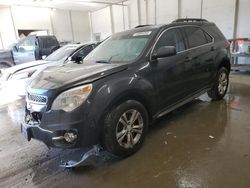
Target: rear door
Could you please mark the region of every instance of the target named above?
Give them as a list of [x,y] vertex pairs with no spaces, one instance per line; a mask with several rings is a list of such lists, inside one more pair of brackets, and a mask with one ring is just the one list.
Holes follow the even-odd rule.
[[157,59],[157,61],[151,63],[152,69],[153,71],[154,69],[155,85],[159,96],[161,100],[161,107],[163,108],[176,103],[178,101],[186,97],[190,93],[189,89],[193,86],[190,86],[190,76],[191,70],[190,61],[188,56],[189,52],[185,50],[185,46],[182,34],[179,28],[175,28],[173,29],[169,29],[164,31],[154,47],[153,52],[161,47],[166,46],[176,46],[177,54],[173,56],[161,58]]
[[208,85],[212,76],[214,60],[214,54],[215,49],[213,45],[214,42],[212,37],[207,33],[199,27],[195,26],[186,26],[183,28],[186,36],[190,60],[191,60],[192,72],[192,83],[194,91],[200,90]]

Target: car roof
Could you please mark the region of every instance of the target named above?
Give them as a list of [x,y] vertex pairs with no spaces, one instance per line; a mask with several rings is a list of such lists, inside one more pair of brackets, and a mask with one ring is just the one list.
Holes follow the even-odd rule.
[[204,19],[190,18],[186,18],[188,19],[179,19],[175,20],[172,22],[168,24],[149,25],[139,25],[129,31],[132,32],[141,32],[151,30],[156,30],[164,28],[180,26],[193,25],[201,26],[206,25],[216,25],[212,22],[210,22]]

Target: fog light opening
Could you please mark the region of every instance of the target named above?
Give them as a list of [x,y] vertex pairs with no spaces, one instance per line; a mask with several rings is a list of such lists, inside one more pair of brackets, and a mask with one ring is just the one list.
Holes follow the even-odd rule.
[[76,132],[72,131],[67,131],[64,135],[64,137],[65,141],[69,143],[73,143],[77,138],[77,136]]

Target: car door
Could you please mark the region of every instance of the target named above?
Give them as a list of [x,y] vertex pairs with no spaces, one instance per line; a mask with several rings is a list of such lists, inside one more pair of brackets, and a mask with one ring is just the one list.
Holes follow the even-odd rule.
[[29,36],[20,42],[21,43],[16,44],[16,46],[13,51],[13,57],[16,64],[19,64],[27,62],[34,61],[35,59],[35,37],[33,36]]
[[160,47],[167,46],[175,46],[176,48],[177,54],[169,57],[159,58],[156,60],[151,62],[152,70],[154,70],[155,85],[157,89],[158,95],[161,101],[161,107],[163,108],[174,104],[178,101],[185,98],[189,93],[190,88],[191,64],[189,57],[189,52],[185,50],[185,45],[182,34],[179,28],[175,28],[173,29],[168,29],[163,32],[154,47],[153,53],[157,51]]
[[214,55],[213,51],[215,50],[213,47],[213,40],[211,36],[199,27],[195,26],[187,26],[185,27],[184,28],[187,41],[190,55],[189,56],[191,60],[193,74],[192,75],[192,81],[194,88],[193,87],[194,91],[195,92],[202,89],[208,85],[212,76],[214,60]]

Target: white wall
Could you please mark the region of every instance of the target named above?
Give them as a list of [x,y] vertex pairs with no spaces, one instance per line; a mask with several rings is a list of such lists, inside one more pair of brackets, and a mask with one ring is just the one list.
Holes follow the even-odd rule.
[[128,3],[129,18],[130,22],[129,23],[129,27],[132,28],[138,25],[139,25],[138,7],[137,0],[129,0]]
[[[226,37],[227,38],[233,38],[234,22],[235,2],[235,0],[204,0],[203,9],[203,18],[207,19],[210,21],[215,22],[218,27],[219,27]],[[241,1],[243,0],[239,0]]]
[[51,31],[50,16],[50,9],[44,8],[25,7],[23,6],[12,6],[11,8],[15,26],[16,29],[23,29],[46,30]]
[[238,22],[237,33],[237,37],[246,37],[250,38],[250,26],[249,22],[250,14],[250,1],[248,0],[240,0],[239,5],[239,11]]
[[74,37],[74,41],[85,42],[89,42],[91,38],[91,30],[89,21],[89,17],[88,12],[78,11],[71,11],[72,25]]
[[93,34],[100,33],[101,33],[101,39],[104,39],[112,34],[111,22],[110,7],[107,7],[105,8],[91,13],[92,26],[92,30]]
[[[51,9],[47,8],[28,7],[22,6],[13,6],[11,7],[0,7],[0,28],[2,43],[0,38],[0,48],[9,46],[16,41],[16,36],[17,30],[21,29],[36,30],[47,30],[49,34],[53,34],[57,37],[59,41],[66,41],[87,42],[91,39],[90,35],[91,31],[90,26],[88,12],[80,11],[59,10],[53,11]],[[11,17],[11,11],[13,18],[13,23]],[[13,28],[15,24],[15,29]]]
[[16,36],[12,21],[10,11],[11,10],[7,7],[0,7],[0,41],[0,49],[8,46],[16,41]]
[[200,18],[201,6],[201,0],[181,0],[181,10],[180,14],[182,18]]
[[56,11],[52,11],[51,14],[51,19],[53,27],[53,31],[54,35],[58,38],[59,41],[71,41],[73,40],[73,36],[71,26],[70,19],[70,15],[69,11],[65,10],[58,10]]
[[123,17],[123,8],[122,6],[114,5],[112,6],[113,14],[114,28],[114,32],[119,32],[124,30]]
[[178,1],[176,0],[160,0],[156,1],[156,6],[157,10],[156,14],[157,20],[157,24],[165,24],[169,23],[178,18]]
[[[155,14],[156,16],[156,24],[164,24],[169,23],[174,20],[178,18],[178,14],[182,18],[199,18],[201,17],[207,19],[216,23],[216,24],[221,30],[228,39],[233,38],[234,26],[235,0],[203,0],[203,7],[202,4],[202,0],[136,0],[129,0],[124,4],[128,5],[127,11],[124,11],[129,15],[125,18],[128,18],[128,27],[132,28],[140,24],[155,24]],[[239,0],[239,12],[237,32],[238,37],[250,37],[250,25],[248,24],[248,20],[250,16],[250,0]],[[118,10],[120,8],[115,8],[114,11],[115,18],[114,22],[115,32],[123,30],[122,29],[123,20],[119,18],[121,16]],[[111,28],[110,24],[106,25],[103,23],[99,23],[104,27]],[[99,19],[102,17],[93,17],[91,21],[95,22],[95,18]],[[180,12],[178,12],[178,7],[180,7]],[[155,10],[155,1],[156,3],[156,13]],[[138,14],[138,6],[140,11]],[[102,32],[100,29],[97,31]],[[97,11],[101,13],[101,10]],[[109,19],[106,16],[105,19]],[[102,21],[99,20],[98,23]]]

